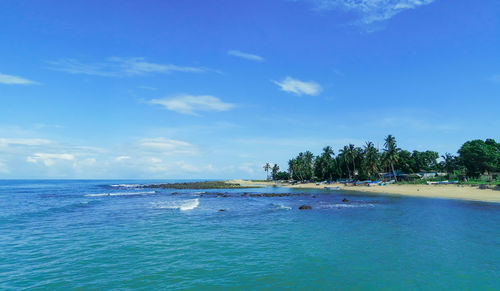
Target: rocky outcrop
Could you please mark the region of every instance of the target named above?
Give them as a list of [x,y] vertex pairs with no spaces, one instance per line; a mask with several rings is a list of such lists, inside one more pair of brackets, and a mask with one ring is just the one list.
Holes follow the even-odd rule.
[[297,209],[302,210],[311,210],[312,208],[311,206],[307,205],[302,205]]

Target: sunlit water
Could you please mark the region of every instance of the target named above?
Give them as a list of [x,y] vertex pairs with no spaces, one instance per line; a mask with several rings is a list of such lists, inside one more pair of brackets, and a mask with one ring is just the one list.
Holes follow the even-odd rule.
[[[152,183],[156,181],[0,181],[0,289],[135,289],[209,289],[216,290],[233,289],[360,290],[500,290],[500,204],[389,196],[379,196],[336,191],[280,189],[276,188],[233,190],[207,190],[207,192],[228,192],[228,197],[208,195],[202,190],[170,190],[134,188],[134,184]],[[283,197],[256,197],[242,196],[242,192],[255,193],[303,193],[312,195]],[[313,210],[297,210],[303,204],[311,205]],[[118,184],[130,184],[125,187],[117,187]],[[346,196],[348,203],[340,202]]]

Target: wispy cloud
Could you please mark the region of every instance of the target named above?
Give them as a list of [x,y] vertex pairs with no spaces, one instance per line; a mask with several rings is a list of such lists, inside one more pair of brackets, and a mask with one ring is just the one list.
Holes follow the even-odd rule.
[[327,10],[340,9],[357,13],[360,17],[359,22],[362,24],[370,24],[390,19],[394,16],[406,10],[412,9],[429,4],[436,0],[303,0],[306,1],[313,2],[318,10]]
[[310,95],[314,96],[319,94],[322,90],[322,87],[317,83],[313,81],[302,81],[291,77],[287,77],[280,82],[275,80],[274,83],[278,85],[282,91],[293,93],[297,95]]
[[170,64],[161,64],[149,62],[140,57],[112,57],[103,62],[91,63],[82,62],[76,59],[62,59],[55,61],[48,61],[49,69],[74,74],[80,74],[109,77],[124,77],[148,74],[151,73],[161,73],[182,72],[199,73],[207,71],[207,69],[202,67],[181,66]]
[[152,104],[156,104],[164,106],[168,110],[174,111],[179,113],[193,115],[197,115],[197,112],[202,111],[226,111],[231,109],[235,107],[235,104],[228,103],[221,101],[218,97],[207,95],[194,96],[192,95],[179,95],[172,98],[154,99],[149,102]]
[[0,73],[0,82],[1,84],[14,85],[35,85],[40,83],[28,79],[17,76],[4,74]]
[[49,167],[55,164],[55,162],[59,160],[68,161],[72,161],[75,159],[74,155],[65,153],[56,154],[54,153],[35,153],[34,155],[30,156],[27,157],[26,161],[32,163],[42,163],[46,166]]
[[119,156],[114,159],[117,162],[121,162],[126,161],[131,159],[131,157],[129,156]]
[[257,61],[260,62],[264,61],[264,58],[260,56],[253,54],[247,53],[237,50],[231,50],[227,52],[228,54],[229,55],[245,59],[253,61]]
[[5,146],[37,146],[50,144],[51,142],[50,140],[34,138],[0,138],[0,147]]
[[162,137],[155,138],[145,138],[140,140],[139,144],[143,149],[169,155],[193,155],[198,152],[195,146],[190,143],[183,141],[173,139],[169,139]]

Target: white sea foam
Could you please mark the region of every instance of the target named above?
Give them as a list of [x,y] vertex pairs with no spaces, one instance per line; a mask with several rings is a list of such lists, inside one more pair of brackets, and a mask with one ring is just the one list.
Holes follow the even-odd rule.
[[110,196],[123,196],[142,195],[154,194],[157,192],[153,191],[146,191],[142,192],[111,192],[107,193],[89,194],[83,196],[89,197],[93,197]]
[[193,210],[199,206],[199,200],[197,197],[196,199],[192,199],[179,201],[165,202],[155,202],[150,204],[152,204],[154,208],[167,209],[178,209],[181,211]]
[[137,184],[114,184],[109,186],[111,186],[111,187],[128,188],[136,188],[141,186],[143,185]]
[[354,204],[340,203],[338,204],[331,204],[321,205],[321,208],[360,208],[371,208],[376,206],[372,204]]
[[276,208],[274,209],[285,210],[291,210],[291,207],[283,205],[284,204],[271,204]]

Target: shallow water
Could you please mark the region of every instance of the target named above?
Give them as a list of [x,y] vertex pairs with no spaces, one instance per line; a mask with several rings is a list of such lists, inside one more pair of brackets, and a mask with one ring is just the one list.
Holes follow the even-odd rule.
[[[282,188],[215,190],[141,189],[134,186],[161,181],[103,181],[76,180],[50,181],[0,181],[0,289],[34,288],[39,289],[153,289],[275,289],[279,288],[341,290],[500,290],[500,204],[449,200],[384,196],[336,191],[287,189]],[[259,197],[241,196],[245,193],[288,193],[309,195],[282,197]],[[205,192],[227,192],[227,197],[209,195]],[[301,204],[312,205],[312,210],[297,210]],[[349,199],[348,204],[340,201],[345,197]]]

